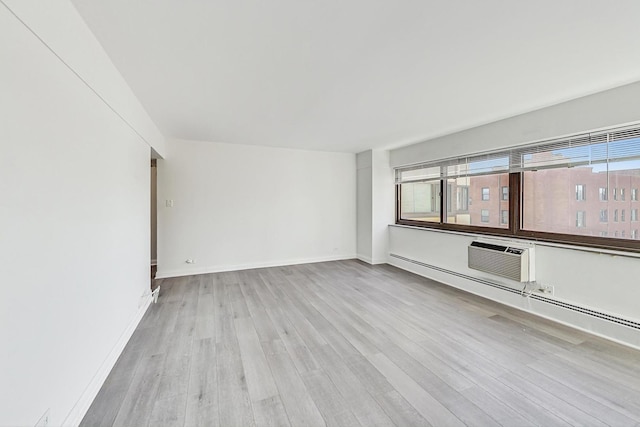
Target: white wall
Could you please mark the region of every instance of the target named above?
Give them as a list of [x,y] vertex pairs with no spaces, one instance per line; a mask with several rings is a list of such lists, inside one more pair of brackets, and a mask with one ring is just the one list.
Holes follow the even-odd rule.
[[640,121],[640,110],[638,104],[640,97],[640,82],[623,86],[510,118],[438,138],[396,149],[391,151],[390,164],[394,167],[503,148],[520,144]]
[[357,194],[357,257],[361,260],[369,263],[373,263],[373,237],[372,233],[373,227],[373,193],[372,150],[368,150],[357,154],[357,180],[356,184]]
[[[496,149],[542,139],[628,123],[640,120],[638,101],[640,97],[640,82],[621,87],[529,113],[392,151],[390,159],[391,167]],[[636,258],[598,254],[561,248],[537,245],[537,281],[555,286],[555,297],[562,300],[637,321],[640,317],[638,313],[640,261]],[[392,227],[390,231],[390,252],[426,263],[475,276],[479,274],[466,268],[466,248],[473,237],[418,229]],[[549,311],[549,306],[524,305],[523,301],[512,301],[513,297],[507,293],[426,269],[415,270],[415,266],[391,258],[393,264],[472,291],[481,295],[507,303],[640,347],[640,334],[635,330],[553,310]]]
[[372,155],[372,165],[373,217],[372,225],[373,247],[373,264],[388,262],[389,235],[388,224],[395,222],[395,192],[393,171],[389,167],[389,151],[381,150],[373,150]]
[[23,21],[68,67],[82,79],[93,92],[107,103],[115,115],[119,116],[137,135],[156,151],[160,157],[164,156],[166,149],[163,135],[150,118],[123,78],[102,48],[100,43],[90,31],[71,2],[67,0],[59,0],[52,2],[45,2],[34,0],[3,0],[7,7]]
[[[168,141],[169,154],[166,160],[158,161],[159,199],[158,277],[289,264],[355,257],[356,198],[356,171],[355,154],[319,152],[207,142],[185,141]],[[166,200],[174,200],[174,207],[166,207]],[[185,263],[188,258],[196,260],[195,264]]]
[[[640,276],[640,259],[606,254],[585,252],[538,244],[536,248],[536,283],[555,286],[555,298],[576,305],[639,322],[638,303],[640,299],[640,288],[637,281]],[[637,330],[559,308],[553,305],[533,300],[469,280],[390,257],[390,264],[468,291],[546,317],[640,348],[640,334]],[[390,231],[390,253],[473,277],[484,278],[513,287],[519,284],[467,268],[467,247],[476,237],[468,234],[450,233],[405,227],[391,226]]]
[[389,167],[389,152],[384,150],[369,150],[357,154],[357,255],[359,259],[372,264],[386,263],[388,256],[388,224],[394,223],[394,184],[392,171]]
[[[74,73],[4,6],[0,5],[0,184],[0,343],[0,426],[32,426],[50,408],[50,425],[74,425],[79,422],[148,302],[140,297],[149,290],[149,145],[125,121],[110,108]],[[37,16],[39,22],[48,21],[49,33],[75,31],[73,38],[84,41],[91,36],[64,0],[48,4],[33,1],[19,4],[25,23]],[[73,49],[75,42],[70,38],[59,42],[69,48],[65,52],[80,64],[86,52]],[[116,92],[129,90],[115,83],[110,89]]]

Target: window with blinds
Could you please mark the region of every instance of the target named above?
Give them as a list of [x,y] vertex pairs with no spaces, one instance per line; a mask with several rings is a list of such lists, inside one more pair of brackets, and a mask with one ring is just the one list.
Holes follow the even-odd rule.
[[[638,209],[638,189],[640,185],[640,126],[635,126],[582,134],[513,147],[498,151],[436,161],[396,169],[396,184],[398,188],[398,222],[414,225],[425,223],[432,227],[491,232],[529,238],[545,238],[616,247],[614,240],[638,240],[629,221],[602,221],[602,212]],[[621,242],[620,246],[640,249],[637,243]]]

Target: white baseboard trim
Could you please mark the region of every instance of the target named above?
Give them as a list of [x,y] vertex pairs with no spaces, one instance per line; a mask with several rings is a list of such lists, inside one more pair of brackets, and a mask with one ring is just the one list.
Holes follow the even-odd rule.
[[357,259],[366,263],[374,265],[372,264],[374,264],[372,259],[373,258],[362,255],[357,255]]
[[231,265],[209,266],[202,267],[168,270],[162,270],[160,266],[156,274],[156,279],[160,279],[185,276],[243,270],[260,268],[277,267],[322,262],[334,261],[352,259],[358,257],[354,254],[342,255],[323,257],[288,260],[273,261]]
[[79,425],[86,414],[105,381],[141,320],[152,301],[151,293],[149,294],[131,321],[94,376],[80,398],[74,406],[62,424],[65,427],[75,427]]

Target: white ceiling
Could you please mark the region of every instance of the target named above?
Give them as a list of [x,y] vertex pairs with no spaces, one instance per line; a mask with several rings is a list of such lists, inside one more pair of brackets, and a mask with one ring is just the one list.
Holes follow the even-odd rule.
[[163,0],[71,0],[160,129],[169,137],[210,141],[350,152],[404,145],[478,125],[634,81],[640,80],[640,0],[545,0],[527,1],[505,0],[319,0]]

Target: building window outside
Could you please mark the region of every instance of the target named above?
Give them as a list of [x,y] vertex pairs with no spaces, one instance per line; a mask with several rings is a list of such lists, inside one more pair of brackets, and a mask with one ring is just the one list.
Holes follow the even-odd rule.
[[614,212],[614,222],[618,222],[618,209],[615,209]]
[[507,186],[502,186],[501,189],[501,196],[503,201],[508,201],[509,199],[509,187]]
[[606,187],[600,187],[599,190],[599,200],[602,201],[607,201],[608,199],[608,192]]
[[638,221],[638,209],[632,209],[631,212],[631,221]]
[[608,209],[601,209],[599,219],[600,217],[600,222],[608,222]]
[[621,237],[624,238],[626,233],[625,234],[625,230],[622,230],[621,233]]
[[490,191],[489,187],[483,187],[482,190],[482,201],[489,201],[490,199]]
[[626,197],[625,190],[626,189],[622,188],[620,190],[620,199],[621,201],[625,201]]
[[621,212],[620,216],[620,220],[621,222],[625,222],[625,209],[622,209]]
[[489,210],[487,209],[482,209],[481,212],[481,222],[488,223],[489,221]]
[[613,200],[616,201],[618,200],[617,188],[614,187],[613,190]]
[[608,236],[608,232],[606,231],[600,231],[600,237],[606,237]]
[[508,224],[509,216],[509,211],[507,210],[501,210],[501,224]]
[[581,228],[586,227],[586,211],[577,211],[576,214],[576,227]]
[[631,200],[634,201],[638,201],[638,190],[639,189],[635,188],[631,190]]
[[638,236],[639,234],[637,229],[636,229],[632,231],[631,238],[634,239],[638,239]]
[[469,186],[463,185],[459,185],[457,188],[457,211],[469,211]]
[[576,200],[581,201],[585,201],[586,199],[586,189],[584,184],[577,184],[576,187]]

